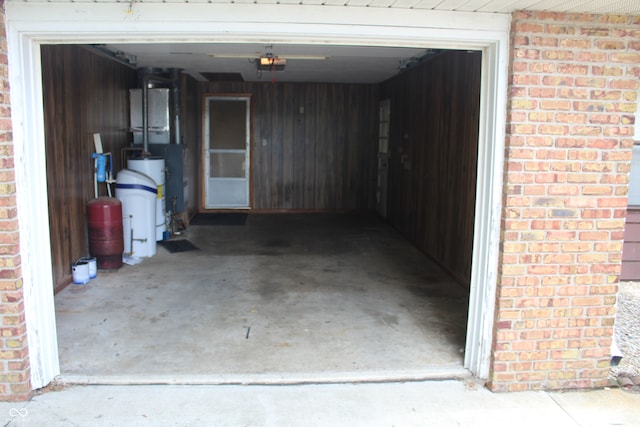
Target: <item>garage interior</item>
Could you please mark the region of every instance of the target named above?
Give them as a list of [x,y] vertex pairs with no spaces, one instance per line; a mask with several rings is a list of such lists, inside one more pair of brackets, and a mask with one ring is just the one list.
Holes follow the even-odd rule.
[[[87,285],[71,285],[71,263],[88,253],[86,205],[94,196],[92,135],[100,132],[105,152],[112,152],[115,171],[123,168],[122,152],[131,148],[129,89],[139,87],[136,69],[119,50],[112,55],[102,46],[42,45],[42,59],[49,209],[57,326],[62,376],[88,382],[141,381],[267,382],[375,380],[461,375],[463,365],[474,227],[480,88],[481,51],[417,50],[399,62],[396,57],[359,58],[360,66],[382,73],[385,62],[395,62],[392,76],[361,72],[358,80],[345,68],[318,60],[305,61],[299,73],[294,73],[295,58],[288,61],[284,71],[256,73],[255,66],[249,74],[225,67],[187,72],[187,46],[172,56],[184,58],[180,78],[180,144],[180,153],[184,187],[182,215],[187,223],[200,215],[221,210],[207,209],[203,201],[203,98],[213,95],[243,95],[251,99],[250,209],[241,225],[188,225],[178,238],[190,240],[199,250],[173,254],[158,246],[157,254],[136,265],[125,265],[116,271],[102,271]],[[153,44],[147,66],[167,67]],[[354,58],[367,48],[344,46],[345,52]],[[380,172],[380,158],[388,160],[388,169]],[[378,155],[382,144],[388,145],[387,156]]]

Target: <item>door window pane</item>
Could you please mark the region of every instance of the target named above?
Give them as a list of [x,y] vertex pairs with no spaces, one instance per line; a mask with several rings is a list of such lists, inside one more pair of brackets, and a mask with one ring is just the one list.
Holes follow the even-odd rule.
[[210,178],[245,178],[245,153],[210,153]]
[[210,126],[211,132],[210,149],[246,149],[246,122],[247,118],[246,111],[246,102],[241,100],[212,100],[210,106]]

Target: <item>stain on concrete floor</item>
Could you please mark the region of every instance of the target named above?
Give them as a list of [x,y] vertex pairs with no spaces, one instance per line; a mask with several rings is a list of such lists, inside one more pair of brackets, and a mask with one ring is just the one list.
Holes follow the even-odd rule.
[[84,377],[210,375],[214,376],[271,375],[281,376],[330,373],[415,371],[462,366],[468,294],[391,228],[377,218],[346,215],[251,215],[244,226],[191,226],[184,235],[202,250],[170,254],[160,247],[157,255],[136,266],[125,266],[116,272],[99,272],[98,278],[83,286],[70,286],[55,297],[62,375]]

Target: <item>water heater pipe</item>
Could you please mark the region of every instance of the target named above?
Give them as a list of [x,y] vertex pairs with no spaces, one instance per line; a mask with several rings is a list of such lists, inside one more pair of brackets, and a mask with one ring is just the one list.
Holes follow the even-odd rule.
[[182,69],[176,68],[171,68],[169,71],[172,78],[174,82],[171,89],[172,94],[173,112],[174,117],[175,121],[174,128],[174,135],[175,133],[174,142],[176,144],[182,144],[181,135],[181,119],[180,121],[181,113],[180,86],[180,76]]

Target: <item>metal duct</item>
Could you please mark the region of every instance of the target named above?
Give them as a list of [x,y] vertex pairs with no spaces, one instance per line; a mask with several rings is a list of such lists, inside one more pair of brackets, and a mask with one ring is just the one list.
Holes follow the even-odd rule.
[[153,83],[162,83],[170,85],[172,97],[174,121],[175,143],[179,145],[181,141],[180,134],[180,122],[179,107],[180,103],[179,94],[179,77],[182,69],[170,69],[170,78],[158,73],[160,69],[152,68],[139,69],[139,76],[138,74],[139,83],[142,89],[142,116],[143,138],[143,145],[144,155],[147,155],[149,142],[149,131],[148,127],[149,119],[148,114],[149,104],[149,86]]

